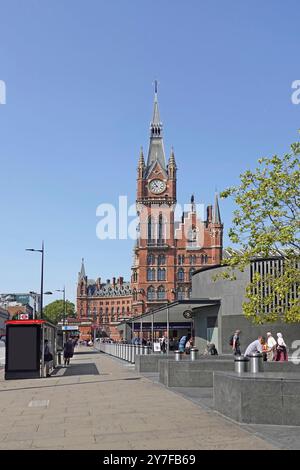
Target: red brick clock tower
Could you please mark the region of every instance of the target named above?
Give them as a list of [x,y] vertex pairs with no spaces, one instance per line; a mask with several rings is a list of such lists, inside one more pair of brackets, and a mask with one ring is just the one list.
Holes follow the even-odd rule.
[[132,289],[132,312],[134,316],[156,308],[174,300],[189,298],[191,289],[191,273],[205,264],[218,264],[221,259],[223,226],[221,222],[218,201],[216,196],[214,209],[211,205],[207,209],[207,221],[202,221],[197,217],[193,195],[191,199],[190,211],[183,213],[181,222],[174,222],[174,216],[176,201],[177,168],[173,148],[167,165],[165,155],[163,140],[163,127],[160,120],[157,95],[157,82],[155,82],[155,92],[153,117],[150,126],[150,140],[147,160],[145,164],[144,154],[141,148],[137,171],[137,191],[136,206],[139,217],[138,236],[134,251],[131,285]]

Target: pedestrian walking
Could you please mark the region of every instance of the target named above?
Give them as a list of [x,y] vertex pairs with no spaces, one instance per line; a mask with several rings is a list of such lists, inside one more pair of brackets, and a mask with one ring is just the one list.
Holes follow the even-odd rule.
[[240,344],[240,339],[239,337],[241,332],[240,330],[236,330],[232,336],[230,338],[229,343],[232,348],[233,354],[236,355],[241,355]]
[[49,343],[47,339],[45,339],[44,344],[44,362],[46,369],[46,377],[50,377],[49,370],[50,372],[50,363],[53,359],[53,356],[51,352],[50,353]]
[[64,364],[65,366],[70,364],[70,358],[74,357],[73,356],[74,350],[74,346],[73,342],[71,338],[68,338],[68,339],[64,345]]
[[277,337],[276,354],[276,359],[274,360],[282,362],[284,361],[288,361],[287,347],[285,342],[284,341],[283,336],[281,333],[277,333]]
[[273,336],[271,332],[267,332],[267,348],[268,346],[267,355],[267,361],[272,361],[275,359],[276,353],[276,349],[277,343]]

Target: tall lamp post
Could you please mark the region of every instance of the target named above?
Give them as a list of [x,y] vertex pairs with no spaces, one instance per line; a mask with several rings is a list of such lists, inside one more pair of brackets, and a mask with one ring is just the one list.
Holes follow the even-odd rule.
[[62,337],[62,346],[64,346],[64,338],[65,334],[64,329],[66,317],[66,306],[65,289],[65,285],[63,289],[56,289],[56,292],[60,292],[63,293],[63,305],[64,303],[63,310],[63,320]]
[[41,267],[41,282],[40,301],[40,310],[41,308],[40,317],[42,320],[43,316],[43,286],[44,268],[44,241],[42,241],[42,248],[40,249],[35,249],[29,248],[31,249],[26,249],[26,251],[36,252],[40,252],[42,254]]
[[65,285],[63,289],[57,289],[54,291],[63,293],[63,302],[64,306],[63,315],[63,325],[65,325],[66,315],[66,306],[65,289]]

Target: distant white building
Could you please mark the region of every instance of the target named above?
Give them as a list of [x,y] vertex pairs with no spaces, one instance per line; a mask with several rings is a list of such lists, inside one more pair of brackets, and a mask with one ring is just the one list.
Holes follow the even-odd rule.
[[4,309],[0,307],[0,339],[1,337],[1,336],[5,335],[6,325],[5,327],[5,323],[8,319],[9,321],[9,312]]

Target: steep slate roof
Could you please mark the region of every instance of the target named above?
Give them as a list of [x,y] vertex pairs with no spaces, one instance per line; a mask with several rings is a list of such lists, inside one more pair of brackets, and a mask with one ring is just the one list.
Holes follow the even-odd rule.
[[153,116],[152,121],[150,125],[150,140],[148,156],[147,162],[146,177],[150,173],[154,166],[157,161],[160,165],[163,171],[166,172],[166,161],[164,147],[163,143],[162,130],[163,127],[160,121],[158,102],[157,95],[157,82],[155,82],[155,88],[154,105]]

